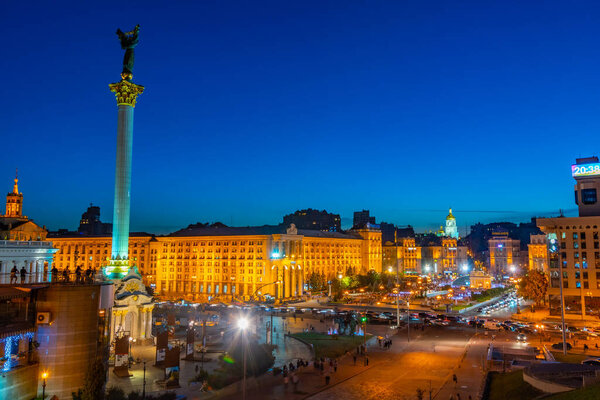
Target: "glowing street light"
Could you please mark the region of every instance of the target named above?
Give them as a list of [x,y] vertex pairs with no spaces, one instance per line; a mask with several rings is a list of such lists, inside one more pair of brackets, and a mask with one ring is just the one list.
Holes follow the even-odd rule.
[[468,270],[468,265],[464,264],[462,268],[464,272],[467,272]]
[[41,376],[43,380],[42,385],[42,400],[45,399],[45,394],[46,382],[48,375],[48,373],[47,372],[43,372]]
[[391,273],[392,273],[392,267],[390,266],[388,266],[388,272]]

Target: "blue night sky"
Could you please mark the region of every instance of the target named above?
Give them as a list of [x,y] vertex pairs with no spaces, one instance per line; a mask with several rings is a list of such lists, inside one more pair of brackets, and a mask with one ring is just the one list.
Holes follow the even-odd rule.
[[86,2],[3,2],[0,6],[1,135],[0,190],[10,191],[15,167],[19,168],[26,214],[52,229],[63,227],[75,229],[89,202],[100,205],[104,222],[112,219],[117,107],[107,83],[118,81],[123,53],[114,30],[141,24],[140,43],[137,48],[133,82],[147,86],[135,110],[132,198],[132,229],[164,234],[199,220],[238,225],[279,224],[283,215],[306,206],[340,213],[347,227],[355,210],[366,208],[379,220],[431,230],[442,223],[450,206],[454,207],[460,228],[478,221],[527,221],[532,215],[555,215],[559,208],[574,209],[570,166],[576,157],[600,153],[597,140],[600,124],[600,8],[597,2],[449,2],[280,1],[102,2],[97,8]]

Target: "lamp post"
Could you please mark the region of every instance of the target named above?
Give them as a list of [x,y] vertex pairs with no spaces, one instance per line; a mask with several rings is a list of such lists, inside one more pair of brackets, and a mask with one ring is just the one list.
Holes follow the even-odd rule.
[[246,336],[245,332],[249,324],[247,318],[240,318],[238,322],[238,328],[240,329],[242,336],[242,340],[243,362],[243,372],[242,393],[242,400],[246,400],[246,349],[245,336]]
[[397,314],[397,328],[399,328],[400,316],[399,297],[399,289],[394,289],[393,292],[396,296]]
[[410,342],[410,303],[411,302],[407,301],[407,341]]
[[142,400],[145,400],[145,395],[146,377],[146,361],[143,361],[143,387],[142,396]]
[[42,385],[42,400],[46,399],[45,398],[45,390],[47,382],[48,373],[47,372],[43,372],[42,375],[42,380],[43,378]]

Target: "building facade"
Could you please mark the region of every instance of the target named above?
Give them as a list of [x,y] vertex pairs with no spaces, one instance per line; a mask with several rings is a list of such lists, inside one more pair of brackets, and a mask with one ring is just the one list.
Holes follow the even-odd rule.
[[[340,274],[355,273],[365,273],[371,269],[381,273],[381,232],[373,227],[347,233],[297,229],[293,224],[288,228],[277,226],[245,227],[240,228],[201,225],[186,228],[166,236],[154,236],[147,234],[131,235],[129,246],[130,262],[138,268],[145,284],[154,288],[156,294],[164,298],[206,301],[210,298],[263,297],[285,298],[301,296],[306,289],[305,284],[308,276],[313,273],[332,278]],[[99,269],[109,261],[111,237],[71,237],[59,236],[50,238],[58,250],[55,256],[55,264],[60,271],[68,267],[72,272],[77,267]]]
[[548,272],[548,252],[547,239],[545,235],[530,235],[530,242],[528,245],[528,262],[529,270],[538,270]]
[[507,275],[515,272],[521,267],[520,262],[521,258],[520,251],[520,240],[509,238],[508,234],[498,233],[488,240],[489,256],[490,273],[494,275]]
[[448,216],[446,217],[446,221],[444,230],[445,236],[452,237],[450,238],[458,239],[459,237],[458,229],[456,219],[453,215],[452,213],[452,209],[450,207]]
[[466,248],[460,250],[457,239],[449,237],[432,235],[425,235],[418,238],[417,243],[421,248],[422,257],[421,264],[424,273],[445,274],[447,275],[459,272],[459,266],[466,262],[466,257],[463,261],[460,256],[466,256]]
[[[58,250],[54,257],[55,266],[61,271],[67,268],[73,273],[78,265],[85,270],[89,268],[99,271],[109,263],[112,237],[108,235],[100,236],[82,236],[75,233],[67,233],[65,234],[50,234],[48,240],[52,241],[54,248]],[[131,233],[129,243],[129,254],[131,265],[136,267],[141,274],[146,285],[154,285],[156,281],[156,257],[152,250],[158,247],[151,248],[151,244],[155,240],[153,235],[142,233]]]
[[386,242],[382,248],[382,266],[384,272],[400,273],[409,275],[420,274],[422,273],[421,262],[422,257],[421,248],[416,245],[415,237],[406,237],[404,238],[399,238],[395,243],[391,242]]

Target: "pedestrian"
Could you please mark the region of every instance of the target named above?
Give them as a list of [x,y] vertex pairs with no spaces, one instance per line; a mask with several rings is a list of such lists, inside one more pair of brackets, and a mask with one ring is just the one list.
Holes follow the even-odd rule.
[[58,268],[57,270],[56,266],[53,266],[51,270],[51,280],[52,282],[56,282],[58,278]]
[[353,355],[353,365],[356,365],[356,361],[357,359],[356,355]]
[[195,369],[196,374],[198,374],[199,370],[199,366],[197,365],[196,364]]
[[330,381],[330,375],[329,370],[328,370],[325,375],[325,384],[328,385],[329,385]]
[[12,270],[11,268],[10,278],[10,282],[11,284],[15,283],[16,285],[17,281],[17,276],[18,270],[16,266],[13,266]]
[[295,372],[292,376],[292,381],[294,389],[294,393],[296,393],[298,392],[298,388],[299,378],[297,374]]
[[599,348],[598,344],[596,342],[595,347],[597,351]]
[[77,266],[75,271],[76,275],[76,283],[79,283],[81,280],[81,273],[82,271],[81,266]]
[[365,358],[365,365],[368,366],[369,364],[369,359],[367,355]]
[[334,360],[333,366],[334,370],[334,373],[337,372],[338,363],[337,360],[338,359]]
[[460,393],[457,393],[457,400],[461,400]]
[[453,374],[453,378],[452,378],[455,385],[456,387],[457,383],[457,378],[456,374]]
[[67,265],[63,271],[62,276],[63,274],[63,279],[65,282],[69,282],[69,276],[70,272],[68,267]]
[[22,284],[25,283],[25,280],[27,272],[24,266],[23,266],[20,271],[21,281]]

